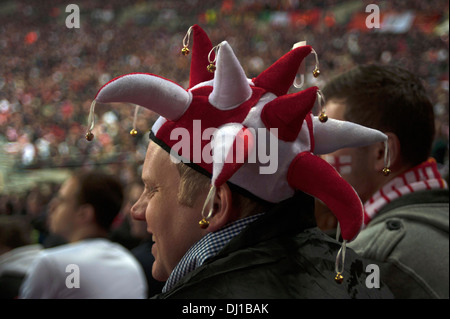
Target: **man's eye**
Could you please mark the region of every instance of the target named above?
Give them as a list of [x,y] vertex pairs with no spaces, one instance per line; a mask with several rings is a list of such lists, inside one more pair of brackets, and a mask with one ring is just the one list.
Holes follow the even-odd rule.
[[148,187],[146,191],[148,196],[151,197],[156,193],[158,189],[156,188],[158,187]]

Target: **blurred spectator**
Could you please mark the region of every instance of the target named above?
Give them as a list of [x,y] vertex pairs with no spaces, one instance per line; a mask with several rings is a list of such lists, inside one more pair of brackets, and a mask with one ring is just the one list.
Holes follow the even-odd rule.
[[25,216],[13,216],[5,215],[0,217],[0,299],[10,299],[17,298],[19,294],[19,289],[26,274],[38,252],[43,248],[41,244],[32,244],[31,237],[31,228]]
[[[119,180],[108,174],[92,171],[78,173],[69,178],[62,186],[52,201],[50,212],[50,230],[66,239],[69,244],[43,250],[31,267],[20,290],[20,298],[66,299],[77,298],[145,298],[147,294],[147,287],[145,278],[142,268],[135,258],[123,247],[108,240],[107,235],[112,222],[120,210],[123,200],[123,190]],[[70,279],[71,271],[74,277]]]
[[385,143],[377,143],[364,147],[342,149],[324,156],[355,189],[364,205],[364,228],[355,240],[347,245],[362,256],[372,260],[379,267],[381,279],[388,285],[395,297],[400,299],[449,298],[449,192],[447,184],[438,171],[436,161],[430,157],[435,127],[433,107],[419,78],[407,70],[394,66],[383,66],[371,64],[359,66],[340,75],[328,82],[323,91],[328,98],[326,105],[327,113],[330,118],[349,121],[383,131],[388,137],[389,153],[385,153]]
[[41,244],[46,248],[54,247],[63,244],[67,243],[67,240],[56,234],[50,232],[48,222],[48,207],[53,195],[57,190],[57,185],[52,183],[40,183],[29,190],[24,196],[24,213],[33,228],[33,240]]

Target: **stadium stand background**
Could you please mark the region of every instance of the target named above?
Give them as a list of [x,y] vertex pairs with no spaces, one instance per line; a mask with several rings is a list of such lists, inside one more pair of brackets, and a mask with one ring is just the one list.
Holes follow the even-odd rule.
[[[197,23],[205,29],[214,45],[225,39],[230,43],[249,77],[257,75],[290,49],[295,42],[305,40],[317,51],[322,75],[317,79],[311,76],[315,58],[306,58],[305,88],[312,85],[322,86],[327,79],[359,63],[373,62],[400,65],[418,74],[424,81],[435,107],[437,128],[434,151],[442,172],[448,178],[448,148],[449,30],[448,1],[439,0],[423,1],[338,1],[334,0],[300,1],[268,1],[244,0],[202,1],[198,0],[134,1],[54,1],[3,1],[0,5],[0,173],[0,214],[24,214],[39,215],[61,181],[74,169],[105,167],[119,176],[126,185],[138,179],[148,140],[147,131],[157,116],[146,110],[141,110],[137,126],[139,133],[135,138],[128,135],[132,125],[134,108],[123,104],[113,109],[99,104],[96,108],[97,121],[94,140],[88,143],[84,138],[89,107],[99,88],[110,79],[126,73],[145,72],[161,75],[187,87],[190,58],[181,55],[182,40],[189,26]],[[65,10],[68,3],[76,3],[80,9],[80,28],[67,28],[65,22],[69,13]],[[368,28],[366,6],[376,4],[380,10],[380,28]]]

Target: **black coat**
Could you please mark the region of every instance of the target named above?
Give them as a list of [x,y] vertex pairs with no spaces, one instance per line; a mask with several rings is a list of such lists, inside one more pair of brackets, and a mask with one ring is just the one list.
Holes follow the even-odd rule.
[[298,298],[392,298],[391,292],[384,288],[367,288],[365,284],[366,274],[366,264],[349,248],[346,252],[344,280],[342,284],[335,283],[335,258],[341,245],[315,227],[314,216],[314,201],[310,196],[300,193],[298,195],[279,204],[246,228],[229,242],[215,257],[209,259],[201,266],[181,279],[170,291],[155,296],[155,298],[201,299],[210,298],[230,299],[241,298],[249,299]]

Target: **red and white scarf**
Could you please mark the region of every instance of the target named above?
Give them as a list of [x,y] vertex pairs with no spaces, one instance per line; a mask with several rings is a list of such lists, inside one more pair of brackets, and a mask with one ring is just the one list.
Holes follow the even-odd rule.
[[364,215],[364,223],[363,227],[365,227],[384,206],[394,200],[406,194],[407,194],[419,191],[437,189],[447,189],[448,187],[447,183],[441,176],[437,168],[436,162],[432,157],[426,161],[396,177],[375,193],[364,205],[365,212]]

